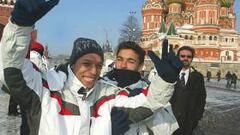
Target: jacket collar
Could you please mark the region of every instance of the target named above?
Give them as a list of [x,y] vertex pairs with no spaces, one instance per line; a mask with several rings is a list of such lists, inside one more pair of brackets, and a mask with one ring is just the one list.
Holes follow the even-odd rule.
[[66,84],[66,85],[71,92],[76,96],[81,97],[88,97],[92,92],[94,88],[94,87],[90,89],[87,89],[81,82],[74,74],[72,71],[73,70],[69,67],[71,66],[68,66],[68,78]]

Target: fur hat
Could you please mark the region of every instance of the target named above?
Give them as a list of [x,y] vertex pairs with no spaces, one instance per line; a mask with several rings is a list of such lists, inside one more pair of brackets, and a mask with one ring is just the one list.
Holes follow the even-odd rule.
[[74,45],[71,56],[70,57],[70,62],[69,60],[70,65],[76,64],[75,63],[78,59],[78,58],[82,57],[82,56],[90,53],[94,53],[98,54],[101,58],[103,60],[104,60],[103,55],[103,51],[100,45],[94,40],[86,38],[79,38],[74,41]]

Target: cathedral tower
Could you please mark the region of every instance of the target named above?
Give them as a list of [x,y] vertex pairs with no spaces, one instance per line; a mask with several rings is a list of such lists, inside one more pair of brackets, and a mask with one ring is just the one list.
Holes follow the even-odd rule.
[[164,20],[165,16],[165,12],[166,10],[164,2],[161,0],[147,0],[143,7],[142,11],[143,21],[142,32],[142,36],[145,37],[150,35],[154,33],[161,25]]
[[194,11],[194,26],[193,30],[197,32],[207,33],[211,33],[214,34],[218,33],[220,29],[219,24],[219,13],[220,5],[218,0],[198,0],[198,1],[196,4]]
[[175,22],[173,23],[177,26],[182,26],[183,24],[183,19],[181,14],[182,10],[183,0],[167,0],[168,10],[169,11],[167,15],[166,20],[167,25],[170,25],[171,22]]

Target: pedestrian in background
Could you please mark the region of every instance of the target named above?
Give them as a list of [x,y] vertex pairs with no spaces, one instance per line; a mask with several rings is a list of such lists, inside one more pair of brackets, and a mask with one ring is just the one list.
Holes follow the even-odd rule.
[[209,81],[210,83],[211,76],[211,72],[208,70],[206,75],[208,83]]
[[233,84],[233,88],[236,89],[237,81],[238,78],[236,74],[234,72],[231,76],[231,80],[230,89]]
[[225,77],[227,81],[226,88],[230,88],[231,86],[231,75],[230,71],[227,71],[226,75],[225,76]]
[[217,75],[216,73],[218,84],[221,79],[221,72],[222,71],[218,70]]

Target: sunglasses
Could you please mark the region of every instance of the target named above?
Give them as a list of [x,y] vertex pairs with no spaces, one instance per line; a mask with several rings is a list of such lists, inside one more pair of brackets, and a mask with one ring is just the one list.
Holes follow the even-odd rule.
[[192,58],[192,55],[180,55],[181,58],[186,58],[184,57],[191,58]]

